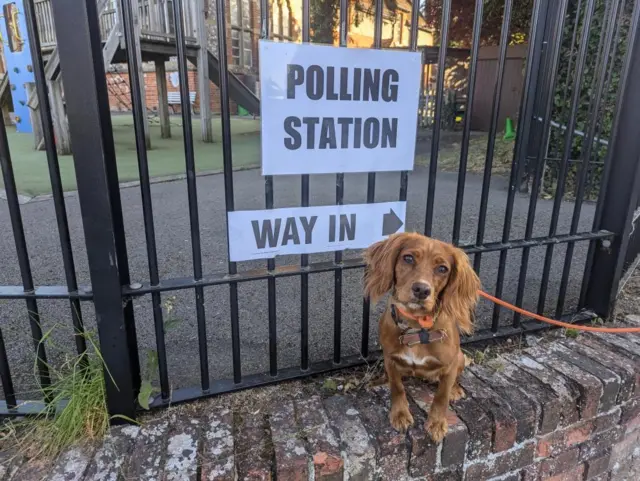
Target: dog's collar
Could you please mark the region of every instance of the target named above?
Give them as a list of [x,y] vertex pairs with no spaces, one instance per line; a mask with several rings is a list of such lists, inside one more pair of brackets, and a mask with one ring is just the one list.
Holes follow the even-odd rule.
[[[433,316],[415,316],[411,315],[402,309],[392,303],[390,307],[392,317],[395,323],[401,330],[401,334],[399,338],[400,343],[409,347],[419,344],[427,344],[435,342],[440,342],[447,338],[446,332],[441,330],[435,331],[428,331],[433,327],[435,320]],[[419,329],[411,328],[402,326],[403,317],[416,321],[423,327]]]
[[433,327],[435,320],[435,316],[431,316],[427,315],[423,316],[416,316],[404,310],[395,304],[391,304],[391,314],[396,324],[399,324],[403,318],[415,321],[424,329],[430,329]]

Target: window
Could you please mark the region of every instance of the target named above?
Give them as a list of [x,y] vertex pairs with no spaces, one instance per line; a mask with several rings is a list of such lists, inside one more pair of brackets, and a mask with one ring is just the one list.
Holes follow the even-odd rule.
[[231,0],[230,5],[230,13],[232,33],[231,39],[232,41],[232,61],[234,65],[251,68],[253,64],[252,40],[250,18],[251,9],[250,0]]

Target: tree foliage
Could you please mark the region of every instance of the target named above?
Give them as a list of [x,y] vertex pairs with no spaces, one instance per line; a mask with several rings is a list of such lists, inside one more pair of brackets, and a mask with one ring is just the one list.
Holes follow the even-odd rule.
[[[449,45],[457,47],[469,47],[472,41],[474,17],[476,4],[476,0],[453,0],[451,8],[451,19],[449,27]],[[504,9],[504,0],[484,0],[481,36],[481,45],[492,45],[499,43]],[[525,43],[528,32],[533,4],[533,0],[515,0],[513,3],[510,30],[510,44]],[[431,0],[421,4],[422,14],[430,28],[436,33],[436,37],[440,37],[440,30],[443,0]]]

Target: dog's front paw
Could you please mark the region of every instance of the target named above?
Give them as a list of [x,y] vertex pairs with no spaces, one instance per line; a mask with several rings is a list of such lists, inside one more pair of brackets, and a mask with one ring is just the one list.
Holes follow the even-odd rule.
[[448,424],[446,418],[444,417],[430,415],[428,419],[426,428],[431,437],[436,444],[442,441],[446,434],[448,429]]
[[450,401],[454,402],[464,398],[466,395],[464,391],[461,387],[460,385],[456,384],[452,387],[450,394]]
[[414,421],[413,417],[409,411],[408,407],[403,407],[398,409],[392,409],[390,416],[390,421],[393,428],[400,432],[405,432],[409,427],[413,425]]

